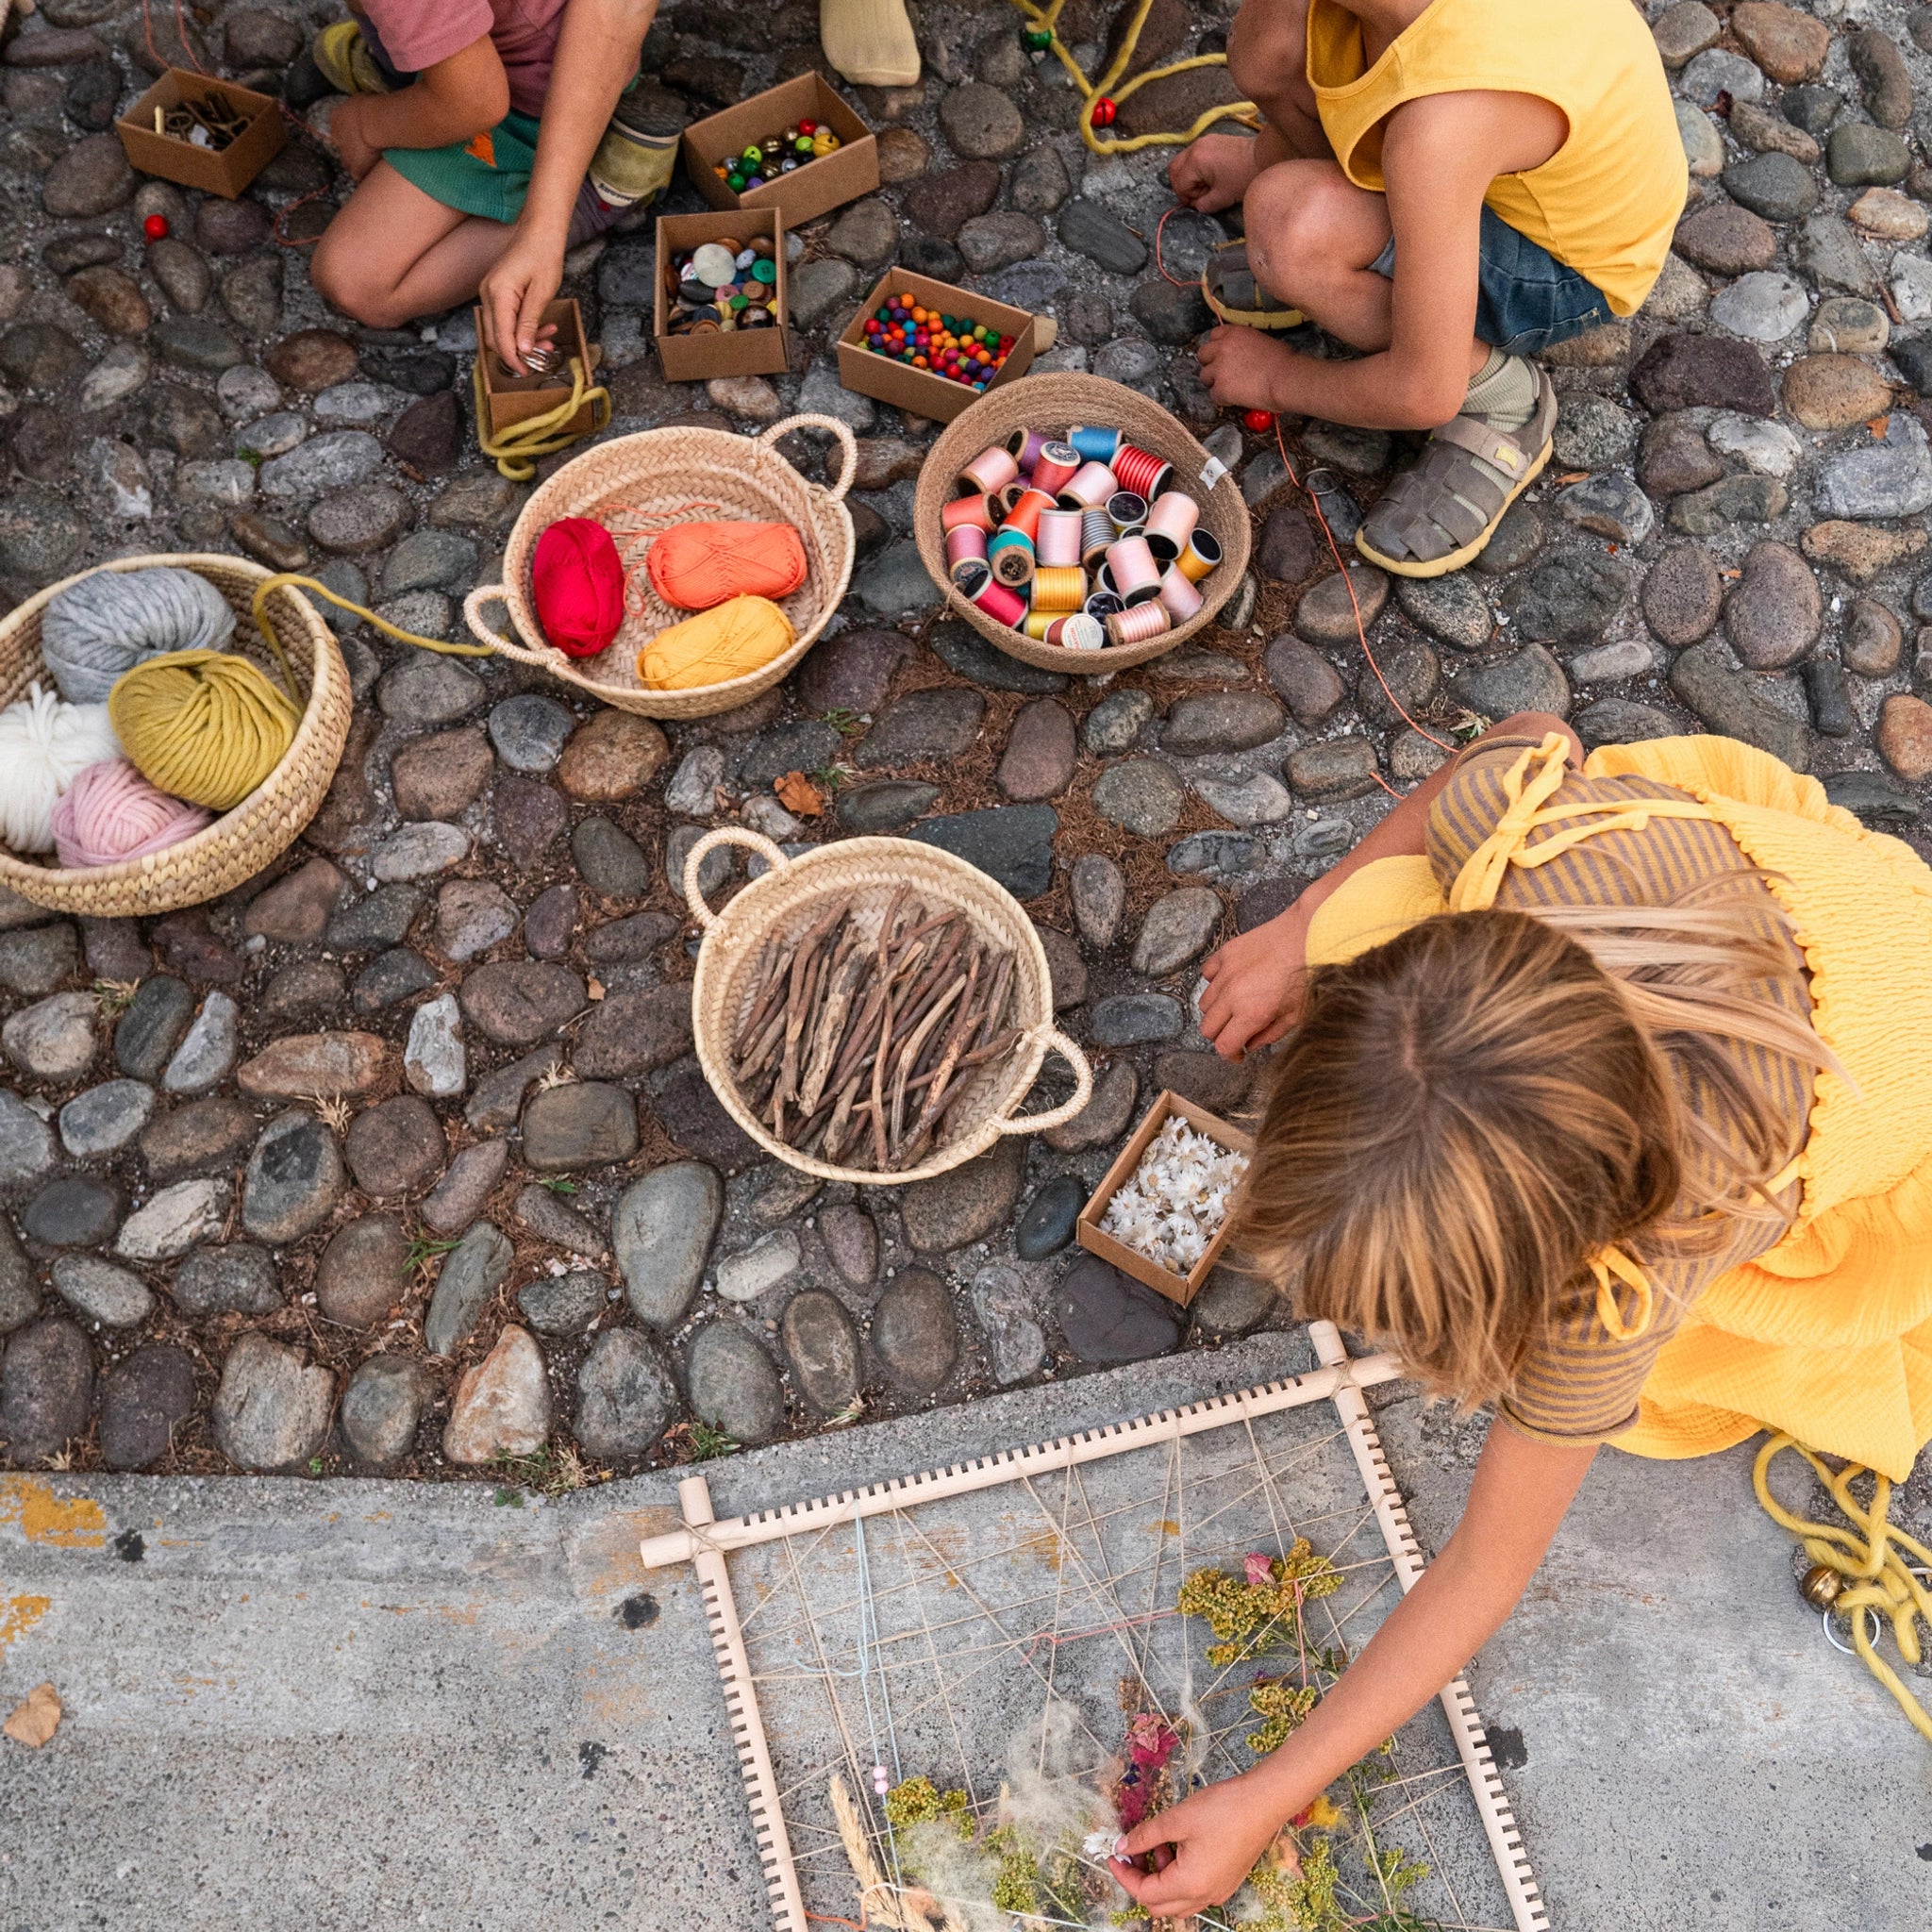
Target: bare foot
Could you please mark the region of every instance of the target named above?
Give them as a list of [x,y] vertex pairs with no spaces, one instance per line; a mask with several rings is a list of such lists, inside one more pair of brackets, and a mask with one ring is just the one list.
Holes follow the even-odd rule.
[[1224,325],[1213,329],[1199,345],[1198,356],[1204,382],[1218,404],[1224,408],[1257,408],[1278,412],[1286,407],[1282,400],[1287,374],[1298,358],[1296,350],[1257,328]]

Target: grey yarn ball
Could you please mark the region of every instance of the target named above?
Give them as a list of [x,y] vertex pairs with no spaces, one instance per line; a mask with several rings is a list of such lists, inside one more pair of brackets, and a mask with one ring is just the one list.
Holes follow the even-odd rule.
[[73,585],[48,603],[42,619],[42,653],[63,698],[74,704],[103,704],[116,680],[136,664],[154,655],[185,650],[225,648],[236,626],[233,611],[212,584],[189,570],[175,566],[156,566],[133,572],[98,571]]

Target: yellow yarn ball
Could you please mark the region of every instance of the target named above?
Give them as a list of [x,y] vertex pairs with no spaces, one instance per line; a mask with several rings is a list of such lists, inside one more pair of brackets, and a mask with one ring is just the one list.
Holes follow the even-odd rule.
[[158,655],[131,668],[115,682],[107,700],[109,718],[124,749],[142,775],[159,790],[190,803],[221,811],[232,809],[266,779],[288,752],[301,722],[301,709],[257,665],[242,657],[208,649]]
[[637,668],[641,684],[651,690],[686,690],[724,683],[760,669],[791,648],[796,634],[783,609],[765,598],[741,594],[658,633],[638,653]]

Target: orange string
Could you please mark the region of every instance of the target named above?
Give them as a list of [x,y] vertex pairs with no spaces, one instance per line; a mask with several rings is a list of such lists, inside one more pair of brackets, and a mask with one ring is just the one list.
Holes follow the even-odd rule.
[[834,1915],[820,1914],[807,1910],[804,1915],[809,1921],[850,1928],[852,1932],[866,1932],[869,1920],[861,1904],[861,1920],[854,1921]]

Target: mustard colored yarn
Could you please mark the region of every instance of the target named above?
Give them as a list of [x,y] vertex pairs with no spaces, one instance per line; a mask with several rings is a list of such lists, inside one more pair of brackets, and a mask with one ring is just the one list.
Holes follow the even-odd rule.
[[108,715],[125,751],[143,777],[159,790],[190,803],[222,812],[232,809],[266,780],[291,747],[301,721],[301,709],[258,666],[242,657],[216,651],[197,650],[161,654],[135,666],[116,681],[108,699]]
[[792,646],[796,633],[780,607],[759,596],[739,595],[656,634],[638,654],[637,666],[641,684],[647,690],[686,690],[721,684],[752,674],[784,654]]

